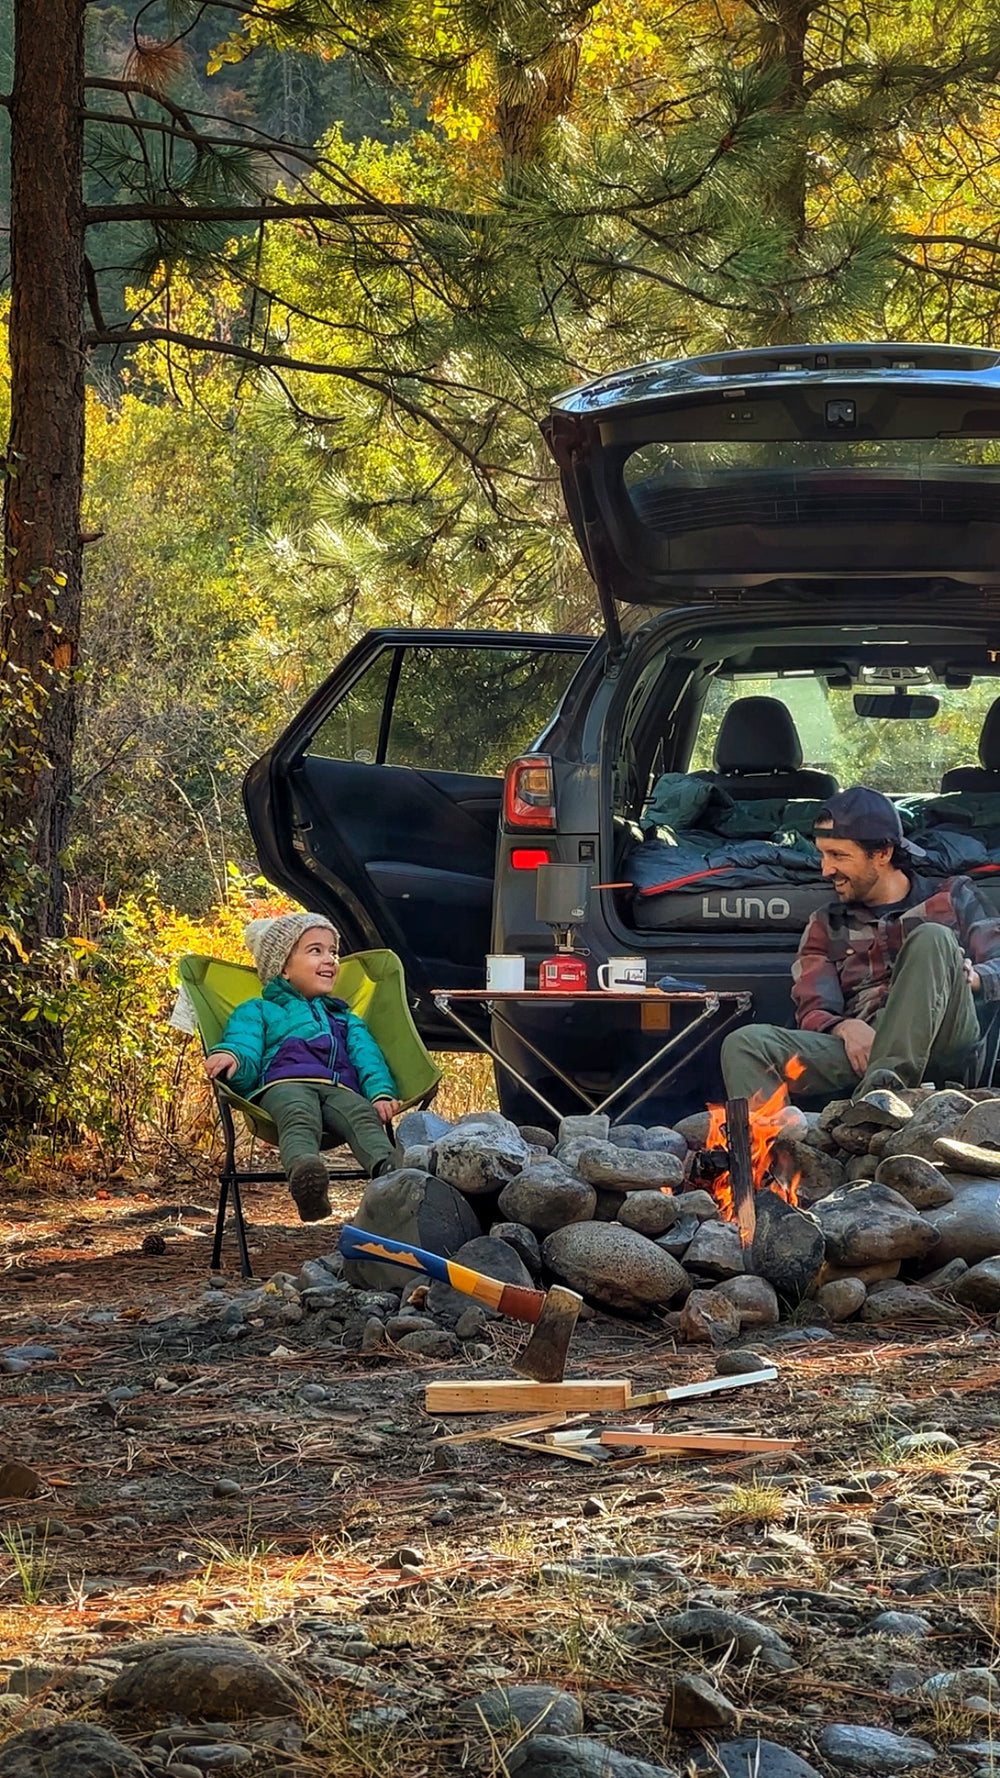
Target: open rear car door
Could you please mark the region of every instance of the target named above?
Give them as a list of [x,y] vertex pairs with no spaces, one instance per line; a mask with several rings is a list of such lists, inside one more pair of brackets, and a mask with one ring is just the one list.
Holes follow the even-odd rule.
[[480,985],[490,941],[495,851],[505,766],[545,729],[594,638],[550,634],[388,629],[369,632],[322,685],[270,751],[252,766],[244,782],[244,802],[257,853],[266,876],[305,905],[332,918],[341,930],[344,950],[387,947],[401,956],[422,1033],[445,1045],[449,1033],[438,1029],[429,989]]

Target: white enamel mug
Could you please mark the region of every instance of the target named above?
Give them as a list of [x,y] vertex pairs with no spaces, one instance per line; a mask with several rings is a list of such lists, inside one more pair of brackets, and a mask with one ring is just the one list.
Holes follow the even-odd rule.
[[486,989],[496,992],[519,992],[525,989],[525,960],[523,956],[511,954],[491,954],[486,957]]
[[597,972],[598,982],[601,989],[616,992],[643,992],[646,986],[646,961],[644,957],[624,956],[610,958],[607,962],[599,966]]

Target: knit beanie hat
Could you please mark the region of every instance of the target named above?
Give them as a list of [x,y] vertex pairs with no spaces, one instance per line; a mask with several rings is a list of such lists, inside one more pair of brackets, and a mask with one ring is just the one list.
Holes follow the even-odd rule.
[[310,912],[253,920],[244,929],[244,939],[254,959],[258,975],[263,986],[281,974],[299,939],[312,928],[322,928],[332,933],[339,944],[339,932],[326,917]]

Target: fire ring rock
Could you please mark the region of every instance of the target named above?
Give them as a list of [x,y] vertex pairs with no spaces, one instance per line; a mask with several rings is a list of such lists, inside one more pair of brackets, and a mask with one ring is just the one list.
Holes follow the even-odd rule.
[[546,1238],[542,1251],[544,1264],[557,1278],[583,1294],[609,1306],[640,1313],[649,1305],[667,1303],[688,1285],[683,1268],[656,1244],[640,1234],[617,1223],[583,1222],[557,1230]]
[[741,1316],[738,1306],[720,1291],[695,1289],[688,1295],[681,1312],[680,1332],[683,1338],[691,1343],[704,1344],[719,1347],[738,1337],[741,1330]]
[[934,1247],[937,1237],[929,1222],[901,1195],[884,1184],[872,1182],[839,1190],[821,1201],[816,1207],[815,1216],[825,1239],[827,1256],[833,1265],[850,1266],[876,1261],[923,1257]]
[[738,1227],[733,1223],[717,1219],[702,1221],[685,1255],[685,1269],[703,1273],[713,1278],[723,1279],[736,1277],[745,1271],[744,1252]]
[[725,1297],[737,1308],[740,1320],[740,1332],[761,1327],[775,1325],[779,1322],[780,1312],[777,1294],[772,1285],[763,1278],[745,1274],[725,1280],[716,1287],[712,1294],[714,1298]]
[[824,1235],[815,1214],[792,1205],[778,1193],[763,1188],[755,1196],[756,1227],[750,1254],[750,1272],[770,1282],[782,1301],[792,1307],[796,1307],[812,1286],[823,1263],[826,1250]]
[[936,1232],[938,1239],[934,1251],[934,1265],[941,1265],[957,1257],[973,1265],[981,1260],[1000,1253],[1000,1182],[970,1180],[958,1189],[952,1202],[927,1211],[925,1220]]
[[596,1190],[555,1159],[533,1161],[503,1188],[498,1203],[498,1209],[502,1216],[544,1234],[573,1223],[593,1220],[597,1199]]
[[683,1180],[683,1165],[674,1154],[617,1147],[610,1142],[592,1142],[581,1149],[576,1164],[577,1173],[590,1184],[622,1191],[680,1186]]
[[146,1778],[147,1767],[137,1754],[112,1734],[96,1725],[80,1721],[67,1721],[20,1733],[6,1742],[0,1750],[0,1775],[4,1778],[64,1778]]
[[[356,1225],[370,1233],[400,1240],[450,1258],[462,1244],[483,1232],[473,1207],[461,1193],[436,1176],[414,1169],[401,1169],[367,1182],[355,1217]],[[348,1282],[360,1288],[399,1291],[413,1274],[400,1266],[387,1261],[345,1261],[343,1270]]]
[[975,1103],[968,1095],[956,1089],[944,1089],[932,1094],[916,1107],[910,1120],[899,1130],[891,1133],[883,1151],[884,1155],[916,1154],[930,1160],[937,1158],[933,1144],[940,1137],[951,1136]]
[[679,1202],[677,1198],[660,1191],[637,1191],[624,1196],[617,1211],[617,1220],[653,1240],[675,1226],[679,1215]]
[[501,1191],[531,1160],[531,1150],[514,1124],[494,1114],[487,1114],[480,1119],[461,1122],[436,1142],[433,1151],[433,1172],[441,1179],[471,1197]]
[[922,1211],[950,1202],[956,1194],[937,1166],[920,1156],[908,1154],[885,1156],[879,1163],[875,1176],[876,1182],[886,1185],[904,1197],[914,1208]]

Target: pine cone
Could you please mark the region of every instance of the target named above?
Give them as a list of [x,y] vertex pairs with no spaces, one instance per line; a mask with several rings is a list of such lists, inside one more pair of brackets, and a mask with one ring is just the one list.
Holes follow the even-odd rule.
[[166,1251],[167,1244],[163,1235],[159,1233],[150,1233],[143,1239],[141,1252],[149,1257],[163,1255]]

